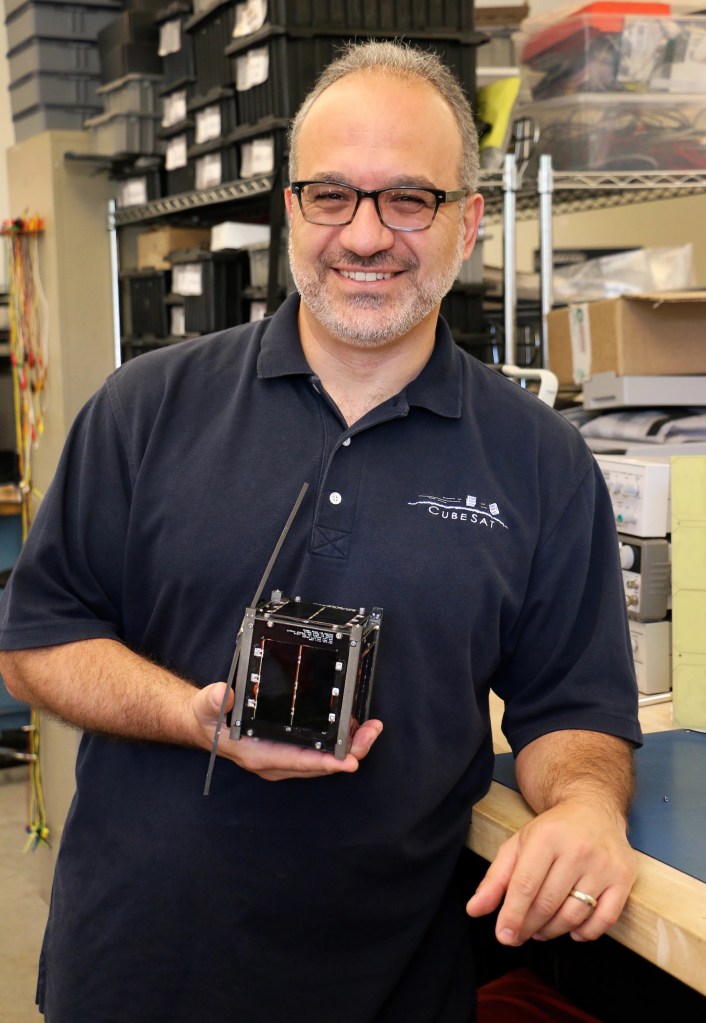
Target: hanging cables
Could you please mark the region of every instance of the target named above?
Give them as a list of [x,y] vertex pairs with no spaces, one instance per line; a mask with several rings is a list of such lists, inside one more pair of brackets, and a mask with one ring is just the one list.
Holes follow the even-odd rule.
[[[32,520],[32,498],[35,494],[32,481],[32,458],[44,431],[44,416],[47,400],[48,348],[48,305],[42,286],[39,270],[39,236],[43,229],[43,222],[37,217],[3,222],[0,230],[5,246],[9,295],[10,359],[12,369],[16,440],[19,474],[19,486],[22,497],[22,542],[26,540]],[[41,773],[40,748],[40,718],[33,708],[30,713],[30,784],[26,850],[35,849],[41,844],[49,845],[49,829],[47,824]]]

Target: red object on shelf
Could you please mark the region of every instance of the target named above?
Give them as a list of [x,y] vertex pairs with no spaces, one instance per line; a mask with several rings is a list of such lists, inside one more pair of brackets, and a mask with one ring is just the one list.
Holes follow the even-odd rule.
[[609,0],[599,0],[575,11],[568,17],[557,23],[530,35],[526,41],[522,50],[520,59],[522,63],[531,64],[533,59],[549,50],[569,48],[574,45],[574,37],[579,34],[587,38],[604,33],[618,33],[622,31],[626,16],[671,16],[671,5],[666,3],[652,2],[613,2]]

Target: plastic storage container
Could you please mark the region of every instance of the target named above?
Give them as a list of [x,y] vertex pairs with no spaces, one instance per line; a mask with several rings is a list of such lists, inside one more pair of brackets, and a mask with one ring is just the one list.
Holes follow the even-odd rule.
[[101,63],[101,76],[104,82],[109,83],[134,73],[162,76],[162,63],[158,52],[159,38],[159,30],[152,11],[128,9],[116,17],[98,33],[97,39]]
[[13,118],[32,107],[49,105],[67,107],[78,106],[85,108],[91,108],[96,111],[100,110],[101,104],[97,91],[99,84],[99,79],[88,76],[44,73],[34,73],[12,83],[9,88],[11,106]]
[[[350,35],[327,34],[316,28],[287,30],[274,26],[269,26],[251,36],[233,40],[226,51],[232,62],[231,73],[236,89],[239,124],[255,124],[267,117],[291,118],[325,66],[334,59]],[[475,46],[464,40],[428,36],[409,39],[427,49],[435,50],[458,76],[469,98],[473,100],[475,88]]]
[[10,81],[15,82],[31,74],[41,73],[60,74],[78,73],[98,77],[100,73],[100,57],[95,43],[81,41],[41,39],[34,38],[29,40],[7,53]]
[[122,208],[144,204],[152,200],[161,198],[165,193],[162,160],[157,160],[151,165],[132,169],[128,172],[115,174],[114,179],[116,183],[116,206]]
[[197,96],[188,102],[188,109],[189,117],[194,121],[194,144],[199,145],[221,139],[235,130],[238,124],[235,91],[232,86],[216,87],[208,93]]
[[226,49],[232,39],[232,34],[235,22],[236,4],[225,0],[217,0],[205,11],[195,15],[186,21],[183,29],[193,41],[196,78],[195,89],[199,95],[207,94],[213,89],[231,84],[230,60],[226,55]]
[[248,253],[228,251],[214,253],[201,250],[186,250],[171,254],[172,270],[172,292],[183,297],[184,311],[184,326],[187,334],[202,334],[227,328],[243,321],[245,313],[243,290],[249,284]]
[[161,59],[165,87],[170,90],[187,82],[194,82],[196,77],[193,37],[184,31],[184,27],[192,12],[190,4],[175,2],[158,12],[155,19],[159,29],[158,54]]
[[706,17],[672,17],[662,4],[641,4],[603,3],[591,5],[574,15],[534,32],[525,32],[519,47],[521,67],[524,87],[534,99],[545,99],[585,92],[706,92]]
[[17,143],[33,136],[49,130],[73,131],[83,130],[85,121],[95,115],[96,111],[95,107],[85,108],[77,106],[67,106],[44,105],[34,107],[24,111],[13,118],[14,130]]
[[175,126],[173,133],[163,141],[165,160],[165,171],[167,195],[175,195],[194,190],[194,162],[189,160],[188,155],[189,149],[193,144],[193,125],[184,121],[181,125]]
[[237,37],[244,37],[258,30],[266,23],[288,28],[309,28],[313,26],[340,31],[386,31],[398,34],[409,32],[430,33],[438,32],[448,36],[458,32],[473,30],[473,4],[465,0],[248,0],[237,5],[234,33]]
[[235,181],[238,177],[238,151],[236,146],[231,142],[218,139],[204,144],[195,146],[188,150],[188,161],[193,164],[193,176],[194,188],[198,190],[218,186],[225,183]]
[[531,118],[539,129],[540,135],[535,154],[550,153],[555,170],[603,171],[706,170],[706,105],[695,95],[631,94],[589,93],[522,105],[517,116]]
[[159,118],[149,115],[126,113],[117,114],[107,113],[86,120],[85,127],[91,131],[91,144],[93,152],[98,155],[113,156],[152,154],[158,152],[161,145],[158,135]]
[[161,75],[146,75],[134,73],[101,86],[97,90],[105,112],[113,114],[132,113],[151,115],[157,115],[160,110],[158,91],[161,81]]
[[129,304],[129,320],[125,315],[123,321],[127,329],[124,333],[141,337],[150,337],[165,338],[169,332],[169,319],[166,301],[169,290],[170,272],[162,270],[144,269],[123,273],[121,277],[126,287],[126,297]]
[[238,157],[239,179],[245,179],[260,176],[268,176],[274,174],[282,165],[287,153],[287,120],[271,118],[257,124],[256,128],[249,127],[239,128],[230,136],[229,141],[238,146]]
[[[270,246],[268,242],[255,242],[242,246],[247,253],[249,262],[250,288],[267,288],[269,280]],[[288,259],[286,241],[280,247],[277,271],[277,285],[284,290],[288,285]]]
[[6,26],[8,50],[11,51],[33,37],[56,39],[95,41],[99,33],[116,15],[116,5],[109,3],[104,6],[51,2],[27,2],[18,6],[11,12],[6,10]]

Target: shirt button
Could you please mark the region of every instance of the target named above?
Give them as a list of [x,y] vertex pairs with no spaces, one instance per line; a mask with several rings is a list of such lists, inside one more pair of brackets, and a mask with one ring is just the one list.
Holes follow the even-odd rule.
[[342,497],[340,493],[333,491],[329,496],[330,504],[337,505],[341,503]]
[[342,442],[342,446],[349,446],[351,443],[351,438],[349,437]]

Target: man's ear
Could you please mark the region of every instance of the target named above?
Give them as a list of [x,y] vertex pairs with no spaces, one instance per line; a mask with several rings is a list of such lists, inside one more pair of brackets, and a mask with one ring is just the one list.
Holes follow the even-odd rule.
[[479,226],[483,215],[484,205],[483,197],[479,193],[475,193],[465,199],[463,216],[465,229],[464,238],[464,260],[469,258],[474,246]]
[[287,214],[288,218],[291,220],[292,213],[293,195],[290,187],[289,186],[284,189],[284,199],[285,207]]

